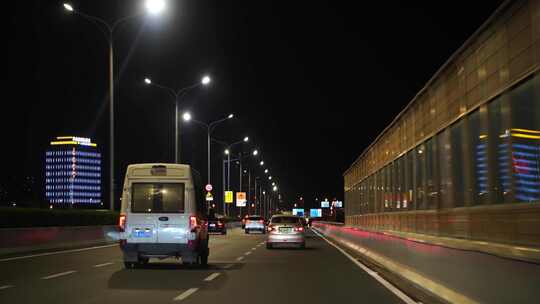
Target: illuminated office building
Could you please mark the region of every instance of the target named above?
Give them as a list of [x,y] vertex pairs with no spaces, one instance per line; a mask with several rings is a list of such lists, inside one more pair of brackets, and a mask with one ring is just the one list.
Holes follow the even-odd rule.
[[52,205],[65,206],[102,204],[101,171],[101,153],[97,150],[97,145],[88,138],[69,136],[61,136],[50,142],[50,146],[45,155],[45,193],[47,201]]

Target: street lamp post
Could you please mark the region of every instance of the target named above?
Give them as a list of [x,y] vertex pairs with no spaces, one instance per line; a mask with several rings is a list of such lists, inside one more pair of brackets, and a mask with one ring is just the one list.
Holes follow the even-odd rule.
[[152,85],[164,90],[165,90],[173,95],[175,99],[175,144],[174,163],[181,163],[181,137],[179,119],[179,108],[180,98],[188,93],[189,91],[202,85],[207,86],[211,81],[210,76],[204,76],[201,81],[186,87],[176,90],[171,88],[154,82],[149,78],[145,78],[144,81],[147,85]]
[[204,127],[207,131],[207,181],[209,185],[211,183],[210,166],[210,162],[211,158],[210,154],[210,150],[211,134],[212,132],[218,124],[233,118],[235,116],[232,114],[230,114],[226,117],[212,122],[208,124],[194,119],[192,119],[191,115],[188,111],[183,114],[183,120],[186,121],[192,121]]
[[[117,20],[112,24],[98,17],[89,15],[74,9],[72,5],[65,3],[63,5],[64,9],[72,13],[74,13],[84,18],[94,24],[101,24],[108,30],[104,33],[108,42],[109,50],[109,104],[110,116],[109,153],[110,178],[109,183],[109,194],[110,210],[114,212],[114,132],[114,55],[113,34],[118,25],[128,20],[139,16],[141,14],[137,14],[124,17]],[[153,14],[156,14],[163,10],[164,6],[164,2],[159,0],[148,0],[146,3],[146,7],[149,12]],[[104,29],[99,26],[100,31]]]

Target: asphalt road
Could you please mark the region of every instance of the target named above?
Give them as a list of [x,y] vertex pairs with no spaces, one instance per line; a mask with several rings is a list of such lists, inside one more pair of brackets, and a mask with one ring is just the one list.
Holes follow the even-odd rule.
[[307,249],[266,249],[264,243],[265,235],[246,235],[238,228],[234,228],[226,235],[211,235],[209,266],[203,269],[193,266],[185,266],[174,259],[153,260],[143,269],[124,270],[120,249],[117,245],[74,252],[69,252],[11,260],[0,260],[0,303],[115,303],[205,303],[328,303],[335,302],[350,303],[404,303],[394,293],[356,265],[348,258],[321,238],[307,231]]

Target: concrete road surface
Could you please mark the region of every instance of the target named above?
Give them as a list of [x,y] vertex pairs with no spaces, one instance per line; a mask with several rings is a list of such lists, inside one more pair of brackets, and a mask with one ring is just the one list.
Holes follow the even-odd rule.
[[248,235],[238,228],[229,230],[227,235],[211,235],[209,266],[205,269],[193,266],[184,266],[175,259],[153,260],[143,269],[124,269],[120,250],[117,245],[44,255],[40,254],[12,259],[0,259],[0,303],[56,303],[109,303],[113,304],[160,303],[273,303],[405,303],[393,291],[373,278],[342,253],[311,232],[307,231],[307,249],[265,249],[265,235],[257,234]]

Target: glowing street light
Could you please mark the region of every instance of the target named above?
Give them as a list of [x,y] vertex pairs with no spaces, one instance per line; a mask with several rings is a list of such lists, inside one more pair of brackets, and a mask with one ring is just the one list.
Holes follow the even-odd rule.
[[229,149],[225,149],[224,152],[226,155],[229,155],[230,153]]
[[162,0],[147,0],[145,4],[147,10],[152,14],[157,14],[161,12],[165,7],[165,2]]
[[64,3],[63,5],[66,10],[72,12],[74,11],[73,7],[69,4],[68,3]]
[[145,78],[144,81],[146,84],[152,84],[152,82],[150,78]]
[[260,161],[260,163],[259,163],[262,167],[264,165],[264,161]]
[[253,150],[252,154],[255,156],[258,155],[258,150],[254,149],[256,150]]
[[211,78],[208,76],[204,76],[201,81],[201,82],[203,85],[207,85],[211,82]]
[[267,173],[269,172],[268,169],[265,169],[264,172],[265,174],[269,174]]
[[188,122],[190,121],[192,117],[190,113],[189,112],[185,112],[182,117],[183,117],[183,119],[184,121]]
[[273,191],[277,191],[278,187],[277,189],[277,186],[274,186],[273,189]]
[[268,179],[271,180],[272,180],[272,176],[269,176]]
[[245,137],[244,137],[243,141],[246,142],[250,141],[249,140],[249,137],[247,136]]

